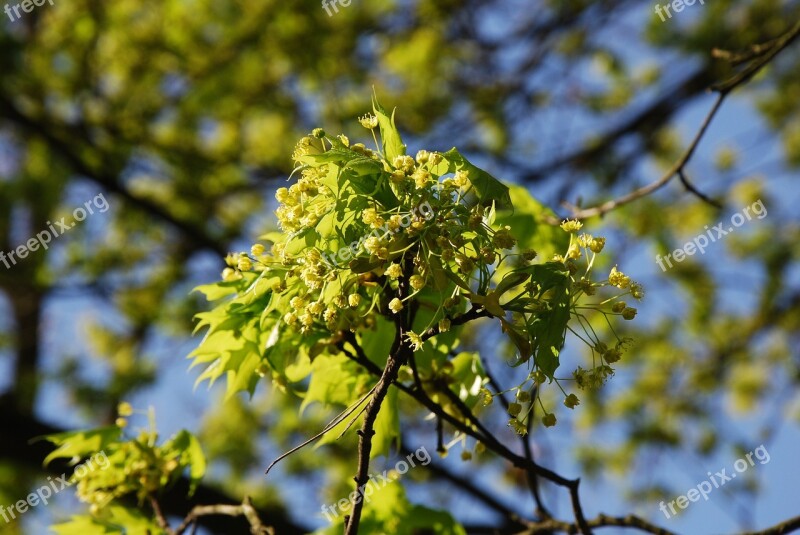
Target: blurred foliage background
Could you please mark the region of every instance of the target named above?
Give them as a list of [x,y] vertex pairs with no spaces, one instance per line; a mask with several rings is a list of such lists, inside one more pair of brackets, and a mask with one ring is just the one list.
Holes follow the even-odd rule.
[[[191,288],[217,278],[227,251],[247,250],[256,235],[275,228],[273,193],[291,173],[290,155],[296,139],[318,125],[358,140],[366,137],[354,118],[368,111],[373,86],[384,104],[399,107],[398,124],[411,150],[460,148],[496,176],[523,185],[565,217],[561,201],[592,206],[656,179],[686,147],[712,102],[705,89],[734,73],[730,64],[712,58],[711,49],[740,50],[786,33],[800,17],[800,3],[776,0],[717,0],[695,5],[661,23],[651,4],[624,0],[482,0],[354,1],[330,17],[317,1],[163,0],[159,2],[56,0],[15,21],[0,22],[0,250],[8,252],[101,192],[111,206],[9,269],[0,266],[0,504],[10,504],[41,484],[46,446],[28,439],[48,432],[113,423],[118,402],[155,407],[164,432],[185,427],[197,432],[212,462],[211,475],[192,501],[178,487],[166,504],[169,514],[182,516],[192,504],[237,501],[249,493],[278,533],[302,533],[326,525],[319,507],[348,494],[354,467],[353,438],[299,453],[264,480],[265,464],[320,429],[331,413],[317,406],[298,416],[299,401],[262,385],[252,401],[238,398],[223,404],[220,389],[191,391],[196,373],[186,371],[194,314],[207,305]],[[607,236],[625,271],[649,288],[633,336],[637,343],[619,366],[616,379],[555,429],[535,428],[530,439],[540,463],[585,478],[587,515],[634,512],[664,524],[657,507],[760,444],[775,452],[770,469],[752,469],[712,505],[697,505],[667,527],[695,533],[773,523],[797,513],[797,462],[790,446],[798,440],[800,290],[797,168],[800,164],[800,46],[796,43],[727,101],[686,171],[698,188],[726,204],[718,211],[684,190],[676,179],[653,195],[588,223],[587,231]],[[474,533],[504,532],[510,511],[529,517],[534,508],[521,473],[486,455],[465,463],[452,454],[408,475],[409,498],[450,511]],[[664,273],[654,261],[760,198],[770,212]],[[64,495],[55,504],[0,527],[2,533],[37,533],[80,507]],[[511,353],[493,330],[474,332],[474,347],[486,351],[501,384],[513,373],[505,364]],[[408,406],[403,425],[406,447],[434,446],[434,423]],[[757,516],[758,490],[792,497]],[[564,496],[545,485],[545,501],[556,511],[568,511]],[[568,343],[563,356],[577,359],[583,345]],[[495,432],[508,441],[512,433],[499,416]],[[231,524],[208,527],[226,534]]]

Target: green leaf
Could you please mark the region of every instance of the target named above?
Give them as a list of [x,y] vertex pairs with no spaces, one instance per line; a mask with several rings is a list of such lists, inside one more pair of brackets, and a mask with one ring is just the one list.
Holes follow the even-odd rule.
[[[365,500],[360,527],[360,532],[372,534],[415,535],[422,533],[436,535],[466,535],[464,528],[447,512],[434,510],[421,505],[410,504],[400,478],[400,481],[390,478],[388,483],[377,478],[368,484],[371,493]],[[314,532],[314,535],[340,535],[343,530],[344,513],[336,509],[340,513],[336,518],[336,522],[329,526]]]
[[465,402],[469,407],[473,407],[479,399],[479,394],[480,390],[488,380],[486,376],[481,362],[479,353],[475,352],[461,352],[452,359],[453,371],[449,374],[455,381],[452,387],[461,400]]
[[[567,326],[570,316],[570,285],[569,274],[562,263],[555,262],[550,262],[543,264],[537,264],[520,269],[516,271],[530,273],[533,281],[539,284],[540,289],[536,297],[541,298],[548,293],[547,309],[534,313],[528,318],[526,326],[531,343],[536,365],[546,374],[548,378],[552,378],[559,365],[559,352],[564,345]],[[526,359],[521,358],[515,365],[522,364]]]
[[405,155],[406,148],[396,127],[394,111],[390,117],[387,112],[380,104],[377,99],[377,95],[373,95],[373,109],[378,120],[381,136],[382,146],[384,154],[387,160],[391,163],[398,156]]
[[511,232],[517,240],[517,247],[522,250],[536,250],[540,258],[552,258],[554,254],[566,252],[569,242],[569,236],[558,227],[550,224],[544,220],[548,217],[556,218],[556,214],[537,200],[524,188],[520,186],[512,185],[509,190],[510,199],[513,204],[513,209],[502,209],[498,206],[495,223],[495,229],[506,225],[511,227]]
[[197,438],[186,430],[181,430],[170,440],[164,446],[164,448],[175,450],[180,456],[180,465],[189,467],[190,482],[189,495],[193,494],[198,484],[204,477],[207,466],[206,459],[201,446]]
[[67,522],[51,526],[51,530],[58,535],[104,535],[108,534],[129,535],[161,535],[165,533],[157,524],[136,510],[116,505],[111,505],[104,508],[100,518],[84,515],[74,516]]
[[449,172],[455,172],[461,170],[467,171],[476,196],[480,205],[488,207],[494,206],[498,209],[512,209],[512,200],[509,193],[509,187],[498,180],[485,171],[474,165],[465,158],[456,148],[453,148],[443,155],[450,163]]
[[356,363],[343,354],[336,355],[319,355],[312,364],[312,373],[307,392],[300,408],[301,414],[309,404],[316,402],[348,406],[369,390],[369,384],[374,380]]
[[216,283],[198,286],[193,289],[194,292],[199,292],[203,293],[208,301],[214,301],[237,293],[240,284],[239,281],[226,282],[222,281]]
[[107,446],[118,441],[121,435],[121,429],[115,426],[92,430],[69,432],[39,437],[57,446],[58,447],[44,459],[43,464],[47,465],[55,459],[62,458],[72,459],[76,462],[83,458],[89,457],[94,454],[105,450]]

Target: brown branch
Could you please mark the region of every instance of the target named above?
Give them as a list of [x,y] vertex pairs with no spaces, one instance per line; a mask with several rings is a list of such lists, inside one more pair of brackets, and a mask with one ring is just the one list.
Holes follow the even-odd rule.
[[155,516],[159,526],[160,527],[169,533],[171,532],[168,522],[157,500],[153,496],[149,496],[149,501],[153,510]]
[[752,62],[743,69],[737,74],[728,80],[715,85],[712,89],[721,93],[726,93],[731,91],[738,86],[747,82],[751,79],[776,56],[797,38],[800,34],[800,20],[790,30],[781,36],[766,43],[759,45],[754,45],[754,49],[758,51],[754,56]]
[[619,207],[630,203],[648,195],[664,186],[683,169],[693,155],[714,117],[719,110],[728,93],[720,93],[711,109],[706,116],[693,140],[678,160],[656,181],[635,190],[621,197],[606,202],[593,208],[582,209],[566,204],[572,211],[571,217],[580,220],[603,215]]
[[782,535],[794,532],[795,531],[800,530],[800,516],[798,516],[788,520],[766,529],[759,531],[746,532],[739,535]]
[[249,497],[245,497],[241,505],[210,505],[196,506],[192,510],[185,518],[182,523],[173,533],[173,535],[182,535],[191,526],[197,523],[200,518],[206,516],[228,516],[235,517],[244,516],[250,525],[250,533],[253,535],[275,535],[275,529],[263,525]]
[[[451,322],[451,327],[462,325],[477,318],[486,317],[491,317],[488,311],[481,307],[473,305],[473,307],[465,313],[455,317],[456,318],[447,317]],[[430,328],[421,335],[421,339],[425,341],[441,333],[440,332],[438,325],[435,325]]]
[[[674,533],[649,522],[639,517],[633,515],[629,515],[624,517],[613,517],[601,514],[597,518],[587,521],[587,525],[592,528],[617,527],[637,529],[649,533],[656,535],[675,535]],[[533,535],[549,533],[556,531],[572,534],[580,533],[579,526],[573,523],[564,522],[556,520],[548,520],[538,523],[525,531],[516,534],[518,535]]]
[[[447,412],[437,403],[428,397],[426,393],[403,384],[395,382],[396,387],[416,400],[442,420],[446,421],[456,429],[478,440],[496,454],[510,462],[514,467],[524,470],[529,470],[537,475],[569,490],[577,523],[582,529],[584,535],[592,534],[591,528],[584,517],[578,494],[579,479],[572,480],[564,477],[549,469],[539,465],[532,460],[516,454],[507,448],[479,423],[476,427],[465,423]],[[382,374],[379,368],[365,357],[355,356],[346,351],[347,356],[364,366],[372,374]],[[453,400],[466,415],[472,413],[456,395],[457,402]],[[352,535],[356,532],[348,532]]]
[[722,208],[722,204],[717,201],[712,199],[700,191],[691,183],[687,177],[684,169],[680,169],[677,174],[681,182],[687,190],[708,204],[716,208]]
[[[374,425],[383,402],[391,385],[395,383],[401,366],[406,363],[413,352],[409,342],[404,340],[405,336],[413,318],[413,311],[407,311],[402,314],[398,313],[394,316],[396,327],[395,338],[389,353],[386,366],[382,372],[373,393],[364,410],[364,420],[359,432],[357,472],[355,478],[357,497],[354,501],[352,513],[349,519],[345,521],[345,535],[357,535],[364,503],[364,490],[369,478],[369,464],[372,447],[372,439],[375,433]],[[412,256],[408,255],[404,261],[403,275],[398,282],[397,297],[402,300],[408,295],[410,290],[408,281],[414,270]]]
[[782,36],[759,48],[760,53],[754,61],[733,77],[712,87],[718,94],[717,99],[701,125],[693,140],[678,160],[657,180],[616,199],[608,201],[592,208],[582,209],[565,204],[572,212],[571,218],[580,219],[585,219],[596,216],[602,216],[610,211],[639,199],[661,188],[677,175],[688,190],[706,202],[712,202],[706,196],[702,194],[688,182],[684,174],[684,169],[693,155],[712,121],[726,98],[733,90],[747,82],[769,63],[783,50],[800,35],[800,21],[792,29]]

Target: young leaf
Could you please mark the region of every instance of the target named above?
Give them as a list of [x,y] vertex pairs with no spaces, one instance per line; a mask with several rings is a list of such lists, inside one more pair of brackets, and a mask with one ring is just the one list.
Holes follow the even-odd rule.
[[375,114],[378,119],[384,155],[390,163],[398,156],[405,155],[406,148],[396,127],[395,123],[394,110],[390,117],[385,109],[378,103],[377,96],[373,96],[373,109]]

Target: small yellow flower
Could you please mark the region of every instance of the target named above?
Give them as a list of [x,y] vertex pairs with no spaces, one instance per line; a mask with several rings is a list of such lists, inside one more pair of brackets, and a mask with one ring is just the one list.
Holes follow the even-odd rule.
[[115,420],[115,424],[117,427],[124,428],[127,426],[127,419],[123,418],[120,417]]
[[578,245],[573,243],[574,244],[570,245],[568,250],[566,256],[569,259],[576,259],[580,257],[580,249]]
[[131,416],[133,413],[133,409],[130,403],[126,402],[120,402],[117,408],[118,415],[124,417]]
[[626,302],[624,301],[618,301],[613,304],[611,308],[612,312],[617,313],[621,313],[627,306]]
[[442,318],[438,323],[439,332],[441,333],[448,332],[450,329],[451,325],[451,321],[447,318]]
[[325,307],[323,303],[319,301],[317,301],[310,304],[307,309],[309,313],[316,315],[320,314],[324,311]]
[[425,280],[422,276],[418,275],[412,275],[409,280],[409,283],[414,290],[420,290],[425,287]]
[[404,307],[402,301],[398,298],[393,298],[389,304],[389,309],[395,314],[401,311]]
[[469,184],[469,171],[459,170],[455,174],[453,181],[456,186],[460,188],[466,188]]
[[254,244],[251,248],[251,255],[254,257],[259,257],[264,254],[265,248],[262,244]]
[[431,174],[427,171],[423,169],[418,169],[413,173],[412,178],[415,182],[416,188],[420,189],[424,188],[431,178]]
[[370,130],[376,128],[378,125],[378,118],[371,114],[367,114],[360,118],[359,119],[360,124],[365,128]]
[[536,370],[530,374],[530,378],[537,384],[543,384],[546,380],[546,376],[542,371],[537,369],[538,370]]
[[566,220],[559,226],[566,232],[571,233],[575,233],[579,231],[583,226],[581,222],[577,220]]
[[484,406],[488,406],[492,404],[493,400],[492,392],[485,388],[482,388],[479,393],[479,396],[481,396],[481,400]]
[[348,297],[348,302],[351,308],[355,308],[359,306],[361,299],[361,295],[359,294],[350,294]]
[[406,334],[407,338],[412,345],[413,351],[417,351],[422,348],[424,342],[420,336],[412,331]]
[[229,282],[242,278],[240,277],[242,276],[233,269],[228,267],[223,270],[221,274],[222,281]]
[[511,418],[508,423],[508,425],[519,435],[524,437],[527,433],[527,426],[515,418]]
[[595,253],[599,253],[603,250],[606,240],[602,237],[598,237],[593,239],[589,245],[590,250]]
[[640,300],[644,297],[644,290],[643,286],[639,283],[631,281],[630,286],[630,290],[631,294],[635,299]]
[[364,244],[364,248],[371,254],[376,254],[381,247],[380,241],[377,237],[371,236],[365,240]]
[[613,349],[609,349],[602,353],[603,358],[608,364],[612,364],[620,360],[622,352],[621,348],[617,347]]
[[290,305],[293,309],[298,310],[304,307],[306,303],[304,298],[299,296],[294,296],[290,301]]
[[614,266],[611,271],[608,278],[609,284],[616,287],[620,289],[624,289],[628,287],[630,283],[630,278],[622,272],[617,270],[616,266]]
[[430,153],[426,150],[421,150],[419,151],[418,151],[415,158],[418,164],[422,165],[428,162],[430,155]]
[[366,224],[371,224],[377,220],[378,216],[377,211],[373,208],[368,208],[363,210],[361,216],[362,221]]
[[403,219],[403,217],[396,214],[389,217],[388,226],[389,230],[394,232],[401,228]]
[[516,241],[510,233],[510,226],[505,226],[496,232],[492,238],[492,241],[495,247],[506,249],[512,249],[516,243]]
[[290,196],[288,188],[282,187],[278,188],[275,194],[275,198],[281,203],[286,203]]
[[326,322],[330,322],[334,321],[337,317],[338,314],[335,308],[329,306],[325,311],[323,314],[323,318]]
[[567,407],[571,409],[573,409],[580,404],[580,401],[578,397],[574,394],[569,394],[564,400],[563,404]]
[[407,155],[399,155],[394,159],[393,164],[394,167],[403,171],[407,174],[412,172],[415,166],[414,159]]
[[552,413],[546,413],[542,418],[542,423],[543,423],[545,427],[552,427],[556,425],[557,421],[557,420],[556,416]]
[[283,318],[284,322],[288,325],[294,325],[297,321],[297,315],[293,312],[289,312],[285,314]]
[[400,265],[396,263],[393,263],[387,268],[385,274],[394,280],[398,278],[402,275],[402,269]]
[[245,272],[252,270],[252,262],[250,258],[246,256],[243,256],[239,258],[237,266],[240,271]]

